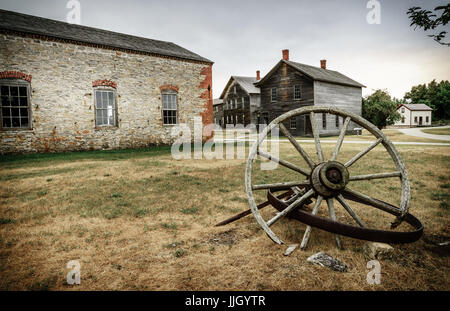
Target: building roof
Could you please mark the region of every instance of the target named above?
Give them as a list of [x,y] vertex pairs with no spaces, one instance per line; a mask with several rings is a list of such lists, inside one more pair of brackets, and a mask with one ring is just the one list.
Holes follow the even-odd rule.
[[182,59],[211,63],[211,61],[177,45],[171,42],[162,41],[144,38],[95,28],[72,24],[39,17],[4,10],[0,10],[0,31],[2,30],[40,36],[48,37],[52,39],[61,39],[76,43],[92,44],[111,48],[128,50],[155,55],[167,56]]
[[244,91],[250,95],[251,94],[260,94],[260,90],[259,88],[255,86],[255,84],[258,80],[254,77],[235,76],[231,76],[220,97],[222,100],[225,96],[225,94],[228,89],[232,83],[234,81],[240,85]]
[[321,81],[331,83],[351,86],[360,87],[365,87],[364,85],[336,71],[308,65],[291,61],[281,60],[266,76],[254,85],[259,85],[269,78],[274,71],[282,64],[285,63],[295,69],[299,71],[313,80],[317,81]]
[[400,108],[400,106],[403,106],[412,111],[432,111],[434,110],[425,104],[402,104],[398,107]]
[[223,100],[221,99],[213,99],[213,106],[214,106],[218,105],[223,104]]

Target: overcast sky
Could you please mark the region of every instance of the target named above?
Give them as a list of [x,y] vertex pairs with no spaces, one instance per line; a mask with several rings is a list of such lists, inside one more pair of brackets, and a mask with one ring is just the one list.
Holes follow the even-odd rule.
[[[366,17],[371,10],[366,7],[369,0],[316,1],[312,0],[258,0],[159,0],[79,0],[81,4],[81,24],[93,27],[155,39],[173,42],[213,61],[213,85],[214,97],[219,97],[230,75],[253,76],[258,69],[263,77],[281,58],[281,49],[290,49],[290,60],[316,66],[320,65],[320,59],[327,59],[327,68],[338,71],[367,86],[363,91],[364,95],[372,93],[374,89],[385,88],[395,97],[401,97],[415,85],[433,80],[450,80],[450,47],[440,45],[427,36],[422,30],[410,28],[406,11],[413,6],[420,6],[432,9],[449,1],[421,0],[381,0],[381,24],[368,24]],[[0,0],[0,8],[33,15],[64,21],[69,11],[66,7],[68,0]]]

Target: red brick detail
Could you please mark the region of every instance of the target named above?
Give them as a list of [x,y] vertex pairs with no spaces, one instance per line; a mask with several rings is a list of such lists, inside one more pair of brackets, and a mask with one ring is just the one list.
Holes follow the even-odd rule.
[[111,87],[115,89],[117,89],[117,83],[113,81],[107,80],[97,80],[93,82],[92,85],[94,87],[102,86]]
[[326,69],[326,62],[328,61],[324,60],[320,60],[321,67],[322,69]]
[[160,89],[161,91],[170,90],[177,92],[179,91],[179,87],[175,85],[170,85],[167,84],[160,86]]
[[283,51],[282,49],[282,56],[283,60],[289,61],[289,51],[288,49],[284,49]]
[[[201,113],[203,125],[213,124],[213,107],[212,84],[212,65],[207,66],[203,68],[200,74],[205,76],[204,80],[200,83],[199,88],[206,89],[201,93],[200,98],[205,99],[204,111]],[[208,137],[203,137],[204,142],[205,141],[213,137],[214,133]]]
[[16,71],[2,71],[4,72],[0,72],[0,79],[4,79],[11,78],[24,80],[31,83],[32,77],[31,75],[28,75],[24,73]]
[[259,81],[260,79],[260,72],[258,69],[256,72],[256,80]]

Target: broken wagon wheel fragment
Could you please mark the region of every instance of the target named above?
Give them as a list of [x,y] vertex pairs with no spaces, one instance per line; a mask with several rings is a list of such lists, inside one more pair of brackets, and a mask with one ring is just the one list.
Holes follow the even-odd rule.
[[[337,245],[341,247],[339,235],[345,235],[367,240],[398,243],[411,242],[420,238],[423,231],[422,223],[408,213],[410,202],[410,184],[405,166],[398,152],[386,136],[375,126],[361,117],[349,112],[330,107],[317,107],[313,106],[295,109],[280,116],[271,122],[262,132],[251,148],[246,168],[245,180],[246,192],[250,208],[257,222],[274,242],[281,244],[281,240],[269,227],[287,215],[302,221],[308,225],[304,235],[301,247],[305,248],[308,241],[312,225],[334,233]],[[392,224],[392,228],[405,221],[414,226],[416,230],[401,237],[401,232],[396,236],[384,234],[382,230],[369,229],[363,219],[352,209],[347,200],[356,202],[382,210],[396,216],[396,220]],[[382,178],[399,178],[401,182],[401,201],[398,207],[355,191],[348,187],[348,183],[352,181],[370,180]],[[287,181],[269,184],[252,184],[252,164],[258,155],[275,162],[280,165],[299,173],[298,181]],[[277,125],[306,162],[307,168],[301,167],[259,150],[260,145],[267,139],[267,136]],[[396,171],[364,175],[350,175],[348,168],[381,143],[387,151],[396,166]],[[371,144],[345,163],[339,162],[338,155],[350,122],[357,124],[376,137],[376,141]],[[345,120],[330,160],[324,159],[316,117],[316,113],[324,113],[331,114],[341,117]],[[282,122],[294,117],[304,115],[309,116],[317,155],[318,163],[314,162],[307,152],[302,148]],[[280,212],[271,219],[265,222],[256,206],[253,191],[268,190],[268,198],[271,203]],[[293,200],[274,200],[272,193],[296,186],[303,188],[307,190]],[[334,205],[336,199],[348,214],[352,217],[359,227],[342,224],[337,221]],[[330,219],[316,216],[322,200],[327,201]],[[301,211],[297,208],[313,198],[316,202],[312,212]],[[359,232],[355,235],[351,235],[351,230]],[[321,225],[325,218],[327,226]],[[382,234],[378,240],[377,234]]]

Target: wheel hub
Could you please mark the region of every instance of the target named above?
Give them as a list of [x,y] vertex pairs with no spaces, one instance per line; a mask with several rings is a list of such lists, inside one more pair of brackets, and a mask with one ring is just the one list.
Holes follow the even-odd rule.
[[312,172],[310,177],[312,185],[315,191],[321,195],[327,197],[331,197],[336,195],[345,188],[349,180],[349,174],[347,168],[342,164],[338,162],[334,161],[329,161],[320,164],[315,167]]

